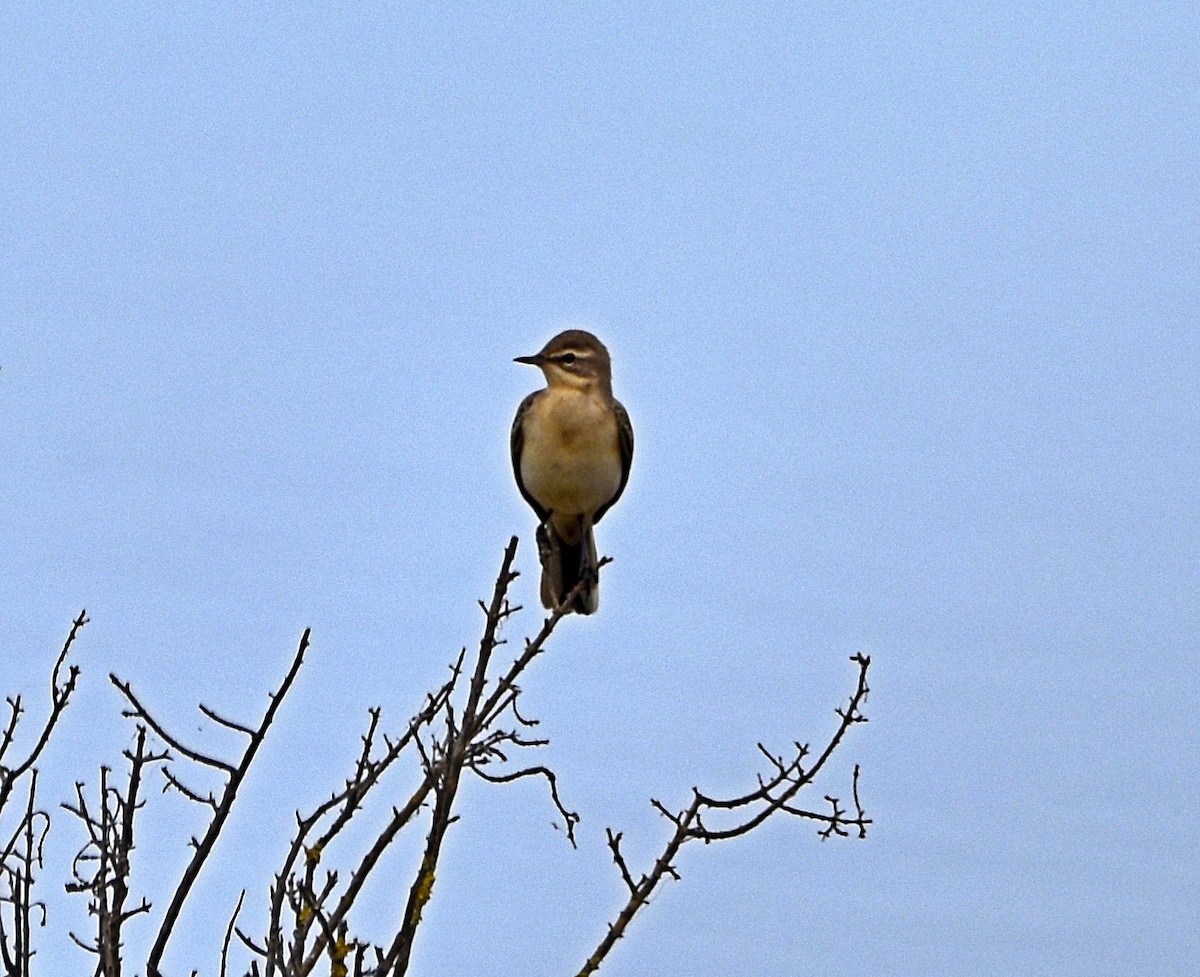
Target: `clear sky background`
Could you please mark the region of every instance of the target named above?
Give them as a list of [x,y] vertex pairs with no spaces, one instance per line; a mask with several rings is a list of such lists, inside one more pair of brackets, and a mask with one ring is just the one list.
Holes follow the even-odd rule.
[[[668,833],[647,799],[683,806],[692,785],[732,793],[753,785],[759,739],[775,749],[829,735],[861,650],[874,656],[870,724],[855,730],[821,792],[846,794],[855,760],[874,829],[866,842],[819,843],[812,826],[789,818],[736,842],[686,849],[671,882],[609,959],[605,975],[1186,975],[1200,968],[1196,676],[1200,585],[1200,17],[1194,4],[954,3],[920,4],[295,5],[11,4],[0,15],[0,689],[37,699],[72,617],[86,606],[81,690],[46,766],[45,801],[56,802],[132,741],[106,673],[123,675],[177,728],[216,749],[228,740],[190,709],[197,699],[244,720],[259,716],[304,627],[313,627],[313,652],[175,946],[173,969],[213,974],[223,925],[242,886],[255,929],[296,808],[320,801],[347,770],[371,704],[399,729],[461,645],[477,641],[480,612],[510,534],[521,534],[519,597],[536,604],[532,515],[512,485],[507,444],[512,411],[540,377],[512,361],[569,324],[591,328],[608,344],[639,446],[628,490],[597,533],[608,567],[598,616],[569,620],[526,684],[567,803],[583,813],[579,852],[568,848],[538,785],[467,790],[412,972],[526,977],[576,972],[622,899],[602,829],[624,829],[635,865],[648,865]],[[156,794],[146,816],[140,870],[152,900],[155,867],[181,864],[199,812]],[[83,914],[53,897],[42,973],[82,973],[90,965],[62,936]],[[412,874],[410,845],[360,921],[365,936],[393,922]],[[43,893],[53,895],[80,835],[59,816]],[[516,639],[540,622],[532,609],[509,630]],[[153,927],[129,923],[133,953]]]

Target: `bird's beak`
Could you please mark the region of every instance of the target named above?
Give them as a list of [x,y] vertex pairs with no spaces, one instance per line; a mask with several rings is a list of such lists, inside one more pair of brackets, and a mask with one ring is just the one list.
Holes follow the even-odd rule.
[[521,356],[514,358],[514,362],[531,365],[541,366],[544,361],[544,357],[543,357],[541,353],[528,356]]

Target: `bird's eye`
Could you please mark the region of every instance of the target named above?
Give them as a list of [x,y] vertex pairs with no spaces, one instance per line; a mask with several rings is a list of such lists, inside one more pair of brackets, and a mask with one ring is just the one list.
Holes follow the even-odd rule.
[[573,364],[576,359],[576,354],[570,352],[563,354],[560,358],[560,362],[567,365]]

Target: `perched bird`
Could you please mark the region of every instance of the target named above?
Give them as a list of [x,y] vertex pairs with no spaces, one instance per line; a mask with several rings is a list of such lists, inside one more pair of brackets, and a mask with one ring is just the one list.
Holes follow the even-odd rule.
[[514,361],[540,367],[548,386],[527,396],[519,406],[511,432],[511,455],[517,486],[540,520],[537,536],[542,569],[540,592],[543,605],[551,609],[559,607],[580,581],[584,582],[570,609],[584,615],[598,610],[598,558],[592,529],[621,495],[628,481],[634,445],[632,426],[625,408],[613,398],[609,350],[592,334],[579,329],[558,333],[537,355],[516,357]]

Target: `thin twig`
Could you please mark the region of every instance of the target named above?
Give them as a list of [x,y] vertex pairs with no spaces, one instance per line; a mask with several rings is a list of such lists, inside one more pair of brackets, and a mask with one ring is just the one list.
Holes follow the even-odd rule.
[[[239,789],[265,737],[278,709],[287,695],[301,667],[309,644],[311,629],[305,629],[289,670],[276,692],[270,695],[270,702],[258,727],[251,736],[241,760],[235,769],[219,761],[208,765],[216,765],[229,770],[230,774],[216,811],[202,839],[196,843],[192,857],[171,899],[147,961],[147,977],[161,977],[159,965],[179,916],[202,867],[211,853],[231,811]],[[180,748],[185,756],[190,752]],[[140,705],[136,705],[143,715]]]
[[233,913],[226,928],[221,950],[219,971],[220,977],[227,977],[228,953],[233,933],[235,929],[238,916],[241,910],[246,892],[242,889]]
[[[20,779],[34,766],[48,742],[75,689],[79,674],[79,666],[71,665],[66,679],[60,683],[61,669],[79,632],[89,622],[85,610],[81,610],[74,622],[52,670],[50,691],[51,699],[51,710],[33,747],[24,760],[11,769],[0,767],[0,811],[4,807],[12,790]],[[11,746],[21,708],[18,698],[8,700],[13,713],[1,743],[0,755]]]
[[166,731],[138,700],[129,683],[123,682],[114,674],[110,673],[110,681],[126,698],[134,708],[122,712],[125,717],[134,718],[147,724],[159,738],[172,750],[200,765],[219,770],[231,777],[237,772],[232,765],[189,748]]

